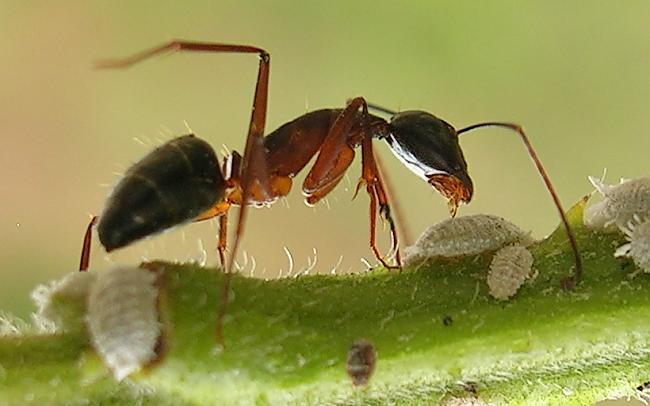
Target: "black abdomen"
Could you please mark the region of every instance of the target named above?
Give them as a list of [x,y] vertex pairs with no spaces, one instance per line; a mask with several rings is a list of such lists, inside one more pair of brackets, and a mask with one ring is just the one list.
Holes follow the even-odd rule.
[[164,230],[180,223],[194,219],[224,197],[225,186],[217,157],[209,144],[193,135],[186,135],[170,141],[150,153],[131,167],[117,185],[108,200],[98,226],[99,239],[107,251],[125,246],[139,239]]

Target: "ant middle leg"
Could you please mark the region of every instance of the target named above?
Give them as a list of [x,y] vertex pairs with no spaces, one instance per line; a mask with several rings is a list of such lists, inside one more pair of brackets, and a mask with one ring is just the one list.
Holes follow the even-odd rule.
[[219,254],[221,266],[225,269],[226,263],[225,255],[226,251],[227,241],[227,232],[228,214],[227,212],[219,218],[219,235],[217,249]]

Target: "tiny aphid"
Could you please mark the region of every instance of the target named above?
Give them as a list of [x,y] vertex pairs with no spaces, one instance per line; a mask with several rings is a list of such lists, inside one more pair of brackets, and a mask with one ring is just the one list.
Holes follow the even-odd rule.
[[429,227],[418,239],[414,245],[406,248],[404,263],[408,265],[420,264],[428,258],[439,257],[452,257],[477,254],[487,251],[495,250],[509,244],[517,243],[523,245],[527,245],[533,242],[532,236],[507,220],[497,216],[479,214],[448,219]]
[[628,222],[627,227],[621,227],[621,231],[625,233],[628,242],[616,250],[615,257],[627,257],[632,258],[636,266],[646,273],[650,273],[650,218],[641,219],[638,215],[634,215],[632,221]]
[[355,342],[351,347],[347,356],[347,372],[351,379],[354,386],[361,386],[367,384],[376,367],[377,355],[375,348],[369,341],[363,339]]
[[498,300],[506,300],[514,296],[530,275],[533,263],[533,256],[527,248],[516,245],[505,247],[496,252],[490,266],[487,281],[490,295]]
[[616,185],[606,185],[601,180],[594,177],[589,177],[590,181],[596,189],[603,197],[602,201],[593,204],[585,209],[584,214],[584,221],[585,225],[593,229],[597,229],[609,231],[616,231],[616,227],[622,228],[627,227],[628,223],[633,220],[633,216],[636,215],[643,217],[650,216],[650,178],[639,178],[622,181]]
[[97,273],[96,282],[91,286],[88,298],[87,323],[92,345],[116,378],[120,380],[157,359],[156,348],[161,335],[161,328],[158,318],[158,289],[155,285],[157,274],[140,268],[124,267]]

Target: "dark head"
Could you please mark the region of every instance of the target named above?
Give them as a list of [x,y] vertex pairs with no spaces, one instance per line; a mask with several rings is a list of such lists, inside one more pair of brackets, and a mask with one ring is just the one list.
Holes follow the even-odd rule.
[[405,111],[395,114],[391,119],[389,125],[389,133],[385,138],[394,154],[413,172],[433,186],[447,198],[451,215],[455,215],[458,205],[462,202],[467,203],[471,200],[473,192],[473,184],[467,172],[467,165],[458,141],[458,137],[454,128],[446,122],[426,112],[420,111]]

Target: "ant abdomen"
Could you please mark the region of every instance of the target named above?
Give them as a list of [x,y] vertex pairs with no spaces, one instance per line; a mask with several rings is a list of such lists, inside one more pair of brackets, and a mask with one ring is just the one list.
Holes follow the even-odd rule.
[[108,200],[98,226],[99,239],[107,251],[125,246],[137,240],[176,225],[196,218],[224,197],[226,187],[215,152],[208,143],[192,135],[186,135],[172,140],[157,148],[128,169],[111,194]]

